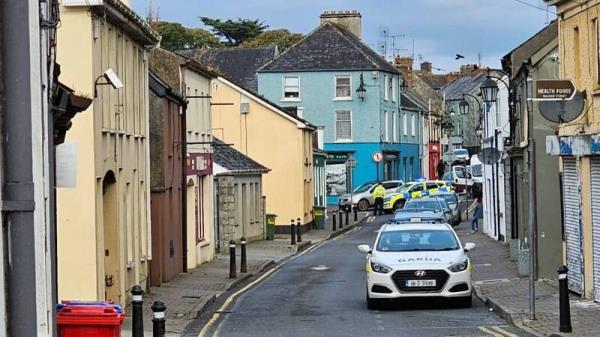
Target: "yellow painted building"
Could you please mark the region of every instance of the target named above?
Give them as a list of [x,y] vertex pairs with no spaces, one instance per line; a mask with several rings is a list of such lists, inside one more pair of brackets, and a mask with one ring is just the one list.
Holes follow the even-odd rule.
[[220,77],[213,81],[211,93],[213,104],[232,103],[232,105],[214,105],[212,109],[213,135],[271,170],[263,176],[263,193],[266,198],[266,213],[276,214],[276,233],[284,234],[288,233],[290,220],[300,218],[305,231],[313,219],[313,140],[312,136],[316,128],[292,113],[283,110],[224,78]]
[[[128,302],[128,290],[135,284],[146,286],[151,249],[149,204],[148,87],[148,72],[147,55],[149,50],[157,45],[160,38],[146,23],[123,3],[117,0],[94,1],[95,6],[80,6],[80,2],[64,0],[61,7],[61,24],[58,30],[58,61],[61,65],[61,78],[65,84],[77,89],[78,94],[95,98],[91,107],[73,119],[73,126],[59,152],[63,154],[57,165],[58,181],[66,182],[57,189],[58,281],[59,299],[97,300],[109,299],[122,304]],[[113,77],[114,87],[106,84],[108,80],[102,75],[111,68],[122,83],[122,88]]]
[[600,0],[567,1],[563,0],[545,0],[548,5],[556,6],[558,22],[560,78],[572,80],[579,92],[585,92],[585,103],[582,114],[576,119],[568,123],[561,124],[558,137],[550,137],[554,145],[547,148],[547,152],[561,156],[561,166],[563,190],[564,230],[565,244],[564,248],[565,262],[569,269],[569,288],[585,297],[600,301],[600,75],[599,39],[600,35]]

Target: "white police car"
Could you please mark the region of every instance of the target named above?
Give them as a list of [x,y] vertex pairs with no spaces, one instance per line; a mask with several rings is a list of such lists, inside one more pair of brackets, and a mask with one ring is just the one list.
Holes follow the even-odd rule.
[[411,297],[442,297],[455,299],[462,306],[471,307],[471,273],[472,267],[466,252],[474,248],[476,244],[466,243],[463,247],[451,226],[444,223],[405,223],[403,224],[385,224],[380,229],[373,248],[368,245],[357,246],[359,251],[367,254],[366,268],[367,274],[367,305],[369,309],[376,309],[382,300]]

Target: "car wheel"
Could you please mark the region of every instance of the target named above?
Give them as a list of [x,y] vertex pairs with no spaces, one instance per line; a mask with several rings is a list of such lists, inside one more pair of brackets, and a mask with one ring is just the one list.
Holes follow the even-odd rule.
[[366,296],[367,306],[368,310],[376,310],[380,308],[380,302],[378,299],[374,299],[369,297],[368,292]]
[[393,206],[394,210],[398,210],[403,208],[406,202],[405,200],[399,200],[395,202]]
[[359,211],[367,211],[369,207],[369,203],[366,199],[362,199],[358,202],[357,206]]
[[464,308],[468,308],[472,307],[472,297],[470,294],[469,296],[458,298],[456,299],[456,303],[458,307]]

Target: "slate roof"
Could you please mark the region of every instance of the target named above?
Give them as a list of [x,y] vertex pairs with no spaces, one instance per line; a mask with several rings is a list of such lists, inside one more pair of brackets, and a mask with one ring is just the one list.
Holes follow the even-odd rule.
[[429,86],[436,90],[439,90],[448,84],[448,80],[446,75],[440,74],[427,74],[421,76],[421,79],[426,82]]
[[259,72],[310,71],[343,70],[380,70],[392,73],[400,73],[397,69],[376,52],[347,30],[331,22],[325,22],[316,29],[293,46],[259,69]]
[[[502,58],[503,69],[511,74],[513,78],[515,77],[526,61],[532,57],[536,53],[554,40],[558,38],[558,25],[557,20],[554,20],[527,40],[515,48]],[[555,45],[559,45],[557,41]]]
[[418,111],[420,110],[425,111],[428,109],[427,104],[420,99],[415,93],[409,92],[407,93],[401,93],[401,107],[402,109],[406,109]]
[[211,49],[205,48],[185,50],[178,51],[179,54],[195,60],[200,63],[211,68],[244,87],[253,91],[258,91],[257,70],[265,64],[275,58],[277,54],[277,47],[274,45],[268,47],[246,48],[221,48]]
[[442,94],[445,94],[445,100],[463,100],[463,93],[471,93],[478,89],[483,83],[486,79],[486,74],[482,73],[474,76],[469,75],[460,77],[455,80],[441,89]]
[[213,161],[220,166],[228,170],[232,174],[262,174],[266,173],[270,170],[242,153],[238,151],[231,146],[227,146],[224,142],[217,138],[213,137],[213,142],[216,144],[213,147]]

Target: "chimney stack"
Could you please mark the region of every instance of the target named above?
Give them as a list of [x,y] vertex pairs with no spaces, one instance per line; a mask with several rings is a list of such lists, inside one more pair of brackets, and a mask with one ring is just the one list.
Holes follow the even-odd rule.
[[394,61],[394,66],[403,74],[403,78],[407,81],[407,85],[410,87],[413,83],[413,58],[409,56],[397,56]]
[[362,38],[361,25],[361,14],[356,10],[347,10],[345,11],[324,11],[320,16],[320,21],[322,25],[325,22],[331,22],[341,26],[349,31],[358,38],[360,39]]
[[474,75],[473,73],[480,68],[479,67],[477,64],[465,64],[467,65],[462,65],[460,68],[460,74],[464,76],[470,75]]
[[425,61],[420,64],[420,71],[427,74],[431,74],[432,72],[432,64],[431,62]]

